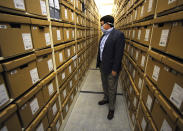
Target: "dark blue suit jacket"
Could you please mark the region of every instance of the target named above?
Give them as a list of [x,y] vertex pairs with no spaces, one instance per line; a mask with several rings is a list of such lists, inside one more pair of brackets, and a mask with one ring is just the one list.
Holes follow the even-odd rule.
[[101,37],[99,45],[98,50],[97,62],[96,67],[100,67],[98,66],[102,65],[102,71],[107,74],[111,73],[112,71],[113,70],[119,73],[121,69],[121,63],[124,49],[125,41],[124,34],[118,30],[115,29],[114,28],[108,37],[108,39],[106,41],[102,55],[102,61],[100,61],[100,44],[103,37],[103,36]]

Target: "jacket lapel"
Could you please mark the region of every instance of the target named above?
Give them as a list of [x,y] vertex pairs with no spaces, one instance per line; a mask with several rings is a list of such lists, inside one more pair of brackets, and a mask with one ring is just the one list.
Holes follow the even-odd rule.
[[103,53],[105,49],[108,44],[110,44],[112,39],[111,39],[113,36],[115,29],[113,29],[109,35],[105,43],[105,45],[103,51]]

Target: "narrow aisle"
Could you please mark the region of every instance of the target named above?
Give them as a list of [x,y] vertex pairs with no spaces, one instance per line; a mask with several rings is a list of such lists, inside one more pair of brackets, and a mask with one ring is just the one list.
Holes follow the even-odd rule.
[[108,109],[108,105],[99,106],[97,102],[103,98],[100,76],[100,71],[95,69],[95,64],[96,60],[94,60],[90,66],[90,68],[86,76],[86,80],[84,82],[79,96],[76,102],[71,114],[65,127],[64,131],[130,131],[129,119],[128,118],[125,105],[124,102],[124,98],[121,94],[121,89],[118,85],[118,93],[116,103],[116,108],[115,112],[114,117],[111,121],[107,119]]

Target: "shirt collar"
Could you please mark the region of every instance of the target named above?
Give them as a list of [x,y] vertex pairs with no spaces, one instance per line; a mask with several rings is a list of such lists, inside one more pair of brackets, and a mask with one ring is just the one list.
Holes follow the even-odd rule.
[[106,33],[103,35],[107,35],[111,33],[114,28],[113,26],[112,28],[108,29]]

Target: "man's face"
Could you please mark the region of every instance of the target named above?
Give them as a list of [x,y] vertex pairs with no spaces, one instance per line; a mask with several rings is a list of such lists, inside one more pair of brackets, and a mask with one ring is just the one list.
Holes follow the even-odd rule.
[[106,30],[110,28],[110,27],[106,22],[104,25],[104,21],[102,21],[100,22],[101,26],[104,26],[102,27]]

